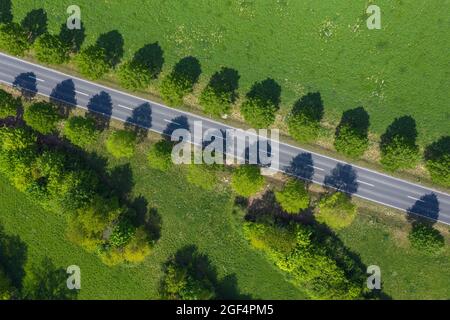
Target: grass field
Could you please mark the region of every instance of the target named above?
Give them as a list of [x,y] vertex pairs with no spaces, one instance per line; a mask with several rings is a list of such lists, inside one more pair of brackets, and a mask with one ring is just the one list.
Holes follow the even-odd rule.
[[[78,0],[87,37],[84,45],[94,43],[100,34],[116,30],[124,37],[124,59],[129,58],[136,50],[149,43],[158,42],[164,51],[164,70],[168,71],[180,58],[189,55],[197,57],[202,65],[202,84],[222,65],[236,69],[240,75],[240,92],[242,97],[254,82],[271,76],[282,86],[282,114],[286,114],[295,101],[308,92],[319,91],[324,101],[326,122],[336,125],[343,111],[362,105],[370,115],[371,131],[380,135],[396,116],[409,115],[416,119],[421,145],[450,134],[450,112],[448,107],[450,78],[450,39],[447,34],[450,23],[450,1],[398,1],[380,0],[375,3],[382,9],[382,30],[367,30],[364,16],[368,1],[262,0],[181,1],[139,0],[120,1],[116,0]],[[60,26],[67,19],[66,8],[73,2],[69,0],[46,0],[42,1],[12,0],[14,18],[19,22],[31,9],[46,8],[50,32],[59,32]]]

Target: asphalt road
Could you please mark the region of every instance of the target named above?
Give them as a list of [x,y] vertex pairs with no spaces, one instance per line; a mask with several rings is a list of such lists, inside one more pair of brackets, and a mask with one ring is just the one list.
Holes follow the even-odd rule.
[[[122,121],[126,121],[159,133],[169,134],[176,128],[194,128],[194,121],[202,121],[203,130],[212,129],[226,130],[232,127],[216,121],[169,107],[72,76],[0,53],[0,82],[24,90],[24,93],[30,95],[39,94],[58,101],[64,101],[70,104]],[[279,167],[281,171],[323,185],[335,188],[361,198],[398,209],[404,212],[416,214],[425,217],[450,225],[450,195],[377,172],[357,166],[280,142],[279,151]]]

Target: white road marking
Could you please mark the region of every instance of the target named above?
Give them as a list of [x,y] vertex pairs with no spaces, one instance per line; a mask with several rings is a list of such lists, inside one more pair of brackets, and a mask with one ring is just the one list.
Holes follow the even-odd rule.
[[118,103],[118,107],[119,107],[129,110],[133,111],[135,109],[119,104]]
[[407,197],[409,198],[416,201],[425,202],[425,201],[414,197],[408,196]]
[[45,82],[45,80],[38,78],[35,76],[29,75],[29,78],[36,80],[40,82]]
[[325,169],[311,165],[308,165],[308,166],[318,170],[321,171],[325,171]]
[[171,123],[181,126],[182,125],[174,121],[166,119],[163,120],[166,122]]
[[89,96],[90,95],[83,92],[76,90],[74,91],[77,93],[85,96]]
[[358,183],[364,184],[369,186],[374,187],[374,185],[360,180],[357,180]]

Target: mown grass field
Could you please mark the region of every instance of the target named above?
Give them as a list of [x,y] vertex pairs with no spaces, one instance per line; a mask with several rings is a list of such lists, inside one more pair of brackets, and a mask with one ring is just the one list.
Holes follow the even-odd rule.
[[[191,55],[199,59],[202,66],[202,83],[206,83],[210,76],[222,66],[234,68],[240,73],[240,92],[242,97],[254,82],[271,76],[282,86],[282,114],[286,114],[296,100],[310,91],[320,91],[324,101],[326,122],[337,125],[343,111],[362,105],[370,115],[371,131],[380,135],[396,116],[410,115],[416,120],[421,144],[426,144],[450,133],[450,112],[448,107],[450,78],[450,39],[447,34],[450,23],[450,1],[398,1],[380,0],[375,3],[382,9],[382,30],[368,30],[365,21],[366,0],[351,1],[273,0],[253,1],[249,0],[193,1],[130,0],[126,2],[115,0],[78,0],[87,34],[85,45],[95,42],[99,35],[114,30],[119,31],[124,40],[124,59],[131,57],[136,50],[149,43],[158,42],[164,50],[164,70],[168,71],[180,58]],[[49,31],[57,32],[67,17],[66,8],[73,3],[69,0],[48,0],[42,1],[12,0],[14,17],[18,22],[32,9],[43,8],[48,12]]]

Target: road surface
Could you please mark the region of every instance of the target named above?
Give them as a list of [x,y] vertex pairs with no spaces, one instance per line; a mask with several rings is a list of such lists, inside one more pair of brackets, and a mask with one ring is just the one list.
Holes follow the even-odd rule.
[[[211,128],[225,130],[232,127],[213,120],[169,107],[72,76],[13,57],[0,53],[0,82],[24,90],[24,94],[32,95],[39,94],[50,98],[56,101],[62,101],[122,121],[126,121],[159,133],[170,134],[175,128],[193,128],[195,121],[202,121],[204,130]],[[374,171],[286,144],[280,142],[279,153],[280,170],[289,174],[295,176],[344,191],[355,196],[407,212],[429,218],[450,225],[450,195]]]

